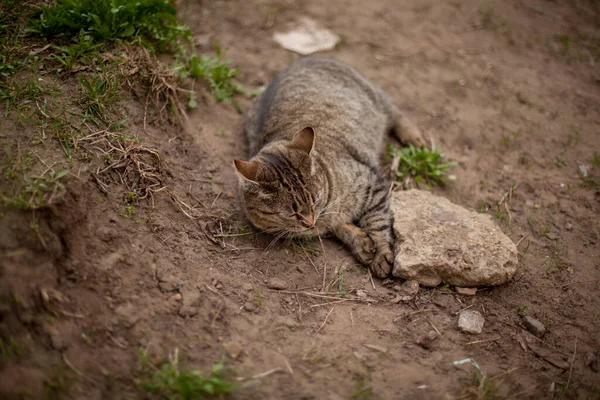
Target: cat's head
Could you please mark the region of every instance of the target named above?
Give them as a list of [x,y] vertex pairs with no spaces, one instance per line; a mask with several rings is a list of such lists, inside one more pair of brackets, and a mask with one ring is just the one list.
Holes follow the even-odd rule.
[[284,233],[288,236],[314,235],[317,221],[327,202],[327,184],[325,175],[315,158],[315,131],[309,127],[297,132],[290,142],[264,149],[249,161],[235,160],[235,166],[239,176],[242,202],[248,217],[255,226],[264,231],[275,233]]

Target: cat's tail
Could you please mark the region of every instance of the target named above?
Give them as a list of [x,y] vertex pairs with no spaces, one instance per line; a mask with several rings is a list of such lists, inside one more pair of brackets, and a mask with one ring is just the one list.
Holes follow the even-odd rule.
[[255,155],[258,150],[257,145],[259,141],[258,136],[258,120],[259,118],[261,95],[253,100],[250,106],[246,111],[244,115],[243,128],[244,132],[247,142],[250,156]]
[[424,136],[418,127],[414,123],[398,110],[397,109],[392,121],[392,128],[391,130],[395,137],[404,145],[412,145],[416,147],[425,147],[427,143]]

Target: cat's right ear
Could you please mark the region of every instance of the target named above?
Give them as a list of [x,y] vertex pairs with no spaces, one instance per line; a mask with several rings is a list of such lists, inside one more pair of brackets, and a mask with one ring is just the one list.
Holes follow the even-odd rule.
[[315,140],[315,133],[313,127],[306,127],[295,134],[289,146],[294,149],[301,150],[308,154],[310,154],[313,148]]
[[235,159],[234,162],[237,172],[245,179],[256,183],[256,178],[258,170],[258,163],[253,161],[246,161]]

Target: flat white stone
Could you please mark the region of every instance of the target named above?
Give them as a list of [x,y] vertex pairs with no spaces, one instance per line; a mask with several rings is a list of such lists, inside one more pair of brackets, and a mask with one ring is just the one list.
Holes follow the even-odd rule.
[[283,33],[275,33],[273,37],[276,42],[286,49],[304,55],[309,55],[321,51],[333,49],[340,40],[340,37],[327,29],[321,27],[318,23],[311,19],[307,18],[302,18],[298,26],[290,31]]

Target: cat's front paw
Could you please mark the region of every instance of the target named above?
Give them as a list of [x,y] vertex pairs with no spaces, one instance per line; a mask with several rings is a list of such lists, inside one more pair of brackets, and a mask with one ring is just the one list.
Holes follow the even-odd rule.
[[394,255],[392,249],[388,246],[378,250],[373,260],[370,265],[371,270],[377,277],[381,278],[385,278],[391,273],[394,261]]
[[358,261],[363,265],[369,265],[373,262],[375,255],[375,246],[373,241],[368,235],[364,234],[355,238],[355,243],[352,250],[353,254]]
[[347,246],[348,246],[355,258],[363,265],[368,265],[372,263],[375,255],[375,245],[373,239],[360,228],[353,224],[345,224],[337,228],[334,232],[337,237]]

